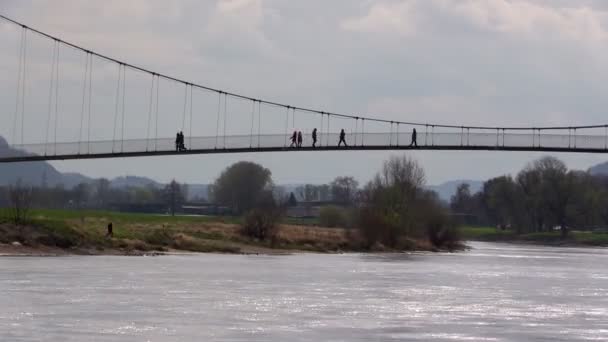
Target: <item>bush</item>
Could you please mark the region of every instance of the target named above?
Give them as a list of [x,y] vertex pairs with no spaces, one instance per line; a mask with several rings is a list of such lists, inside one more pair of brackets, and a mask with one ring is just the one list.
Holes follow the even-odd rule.
[[378,243],[381,243],[395,248],[400,236],[400,232],[399,225],[394,222],[391,218],[375,208],[371,207],[365,207],[358,210],[357,221],[357,226],[365,248],[371,248]]
[[320,210],[319,222],[321,226],[333,228],[336,227],[348,227],[348,218],[347,214],[344,209],[336,206],[324,206]]
[[163,229],[155,229],[154,231],[146,235],[144,239],[147,243],[154,245],[163,246],[169,246],[173,241],[173,236],[167,231]]
[[274,240],[278,234],[279,230],[279,226],[277,224],[281,215],[277,209],[269,208],[258,208],[252,210],[245,216],[244,223],[241,228],[241,233],[245,236],[262,241],[268,240],[269,239]]
[[430,217],[426,227],[427,235],[430,242],[437,248],[446,248],[450,250],[456,249],[460,247],[461,235],[459,228],[443,213],[438,213],[437,215]]

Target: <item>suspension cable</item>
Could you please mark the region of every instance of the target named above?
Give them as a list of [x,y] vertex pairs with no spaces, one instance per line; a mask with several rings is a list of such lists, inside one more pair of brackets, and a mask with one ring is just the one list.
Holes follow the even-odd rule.
[[286,118],[285,123],[284,143],[284,148],[288,147],[287,146],[288,137],[289,121],[289,117],[290,111],[288,106],[287,110],[285,118]]
[[357,146],[357,143],[358,133],[359,135],[358,130],[358,122],[359,118],[357,117],[355,121],[355,125],[354,138],[355,136],[354,142],[354,146]]
[[184,94],[183,112],[182,119],[182,123],[181,130],[182,132],[186,129],[185,128],[186,111],[188,100],[188,84],[185,85]]
[[13,119],[13,145],[17,145],[17,123],[20,112],[21,96],[22,85],[23,62],[24,35],[26,31],[25,29],[22,29],[21,32],[19,50],[18,74],[17,81],[17,93],[16,98],[15,113]]
[[59,93],[60,71],[59,67],[60,53],[61,44],[57,41],[57,52],[56,73],[55,71],[56,76],[55,89],[55,113],[54,118],[55,116],[54,127],[54,153],[57,154],[57,135],[59,116]]
[[53,40],[53,48],[52,57],[51,72],[49,89],[48,106],[47,118],[46,123],[45,146],[44,155],[47,156],[47,150],[49,138],[50,123],[52,111],[52,106],[54,87],[55,76],[56,66],[57,42]]
[[253,140],[254,128],[255,116],[256,102],[254,101],[252,101],[251,120],[250,134],[249,138],[250,142],[250,149],[253,145]]
[[147,124],[146,145],[146,151],[148,151],[149,141],[150,132],[150,128],[153,110],[154,89],[155,80],[155,76],[153,75],[152,74],[150,90],[149,103],[148,123]]
[[221,100],[222,92],[218,93],[218,105],[217,109],[216,126],[216,131],[215,146],[216,150],[217,148],[219,133],[219,123],[221,108]]
[[189,135],[189,144],[188,142],[189,147],[187,148],[192,149],[192,139],[193,119],[193,88],[190,84],[190,116]]
[[262,102],[258,100],[258,148],[260,148],[260,144],[261,128],[261,113],[262,115],[261,108]]
[[228,96],[227,93],[224,97],[224,110],[223,117],[224,115],[223,134],[223,142],[224,150],[226,147],[226,132],[227,114],[228,116],[227,107],[227,102]]
[[81,152],[81,142],[83,138],[82,136],[84,117],[86,105],[87,86],[88,86],[89,55],[88,52],[85,56],[85,67],[83,79],[82,98],[81,112],[80,119],[80,126],[78,144],[78,154],[82,153]]
[[92,88],[93,66],[93,55],[89,54],[90,61],[89,74],[89,93],[88,114],[88,118],[87,147],[87,153],[90,153],[90,146],[91,142],[90,137],[91,133],[91,129],[92,107],[92,101],[93,95]]
[[112,150],[113,154],[114,152],[114,147],[116,139],[117,124],[119,112],[120,96],[120,90],[122,74],[122,66],[120,63],[118,66],[118,74],[116,91],[115,112],[113,129]]
[[[57,40],[61,43],[81,51],[90,53],[100,58],[114,63],[121,64],[135,70],[146,73],[153,74],[154,72],[145,68],[130,64],[108,56],[89,50],[46,33],[29,27],[15,20],[0,14],[0,18],[19,26],[26,30],[32,31],[44,37]],[[189,83],[198,88],[247,100],[254,100],[254,98],[240,94],[232,93],[199,84],[194,84],[178,78],[162,74],[157,74],[159,77],[181,83]],[[434,124],[428,123],[399,121],[400,124],[415,126],[422,126],[429,125],[441,128],[458,128],[462,126],[458,125]],[[471,129],[490,129],[503,128],[511,130],[530,130],[530,127],[509,127],[487,126],[466,126]],[[301,111],[315,114],[320,114],[321,110],[299,107],[294,107]],[[265,100],[255,100],[267,104],[286,108],[286,104]],[[550,126],[548,127],[541,127],[541,129],[548,130],[563,130],[568,128],[564,126]],[[600,125],[593,125],[575,126],[580,129],[587,128],[599,128],[604,127],[605,123]],[[356,116],[337,113],[327,113],[325,114],[346,118],[353,118]],[[370,121],[387,123],[391,120],[371,118],[365,118]]]
[[160,79],[157,74],[156,77],[156,94],[155,115],[155,142],[154,147],[155,145],[155,151],[157,151],[158,145],[157,147],[158,141],[158,130],[159,110],[159,93],[160,83]]
[[27,75],[26,71],[27,69],[27,30],[25,30],[24,33],[23,59],[23,72],[22,93],[21,116],[21,145],[24,145],[24,136],[25,114],[25,104]]
[[126,86],[126,69],[127,68],[123,67],[122,90],[122,99],[121,114],[122,118],[121,133],[121,152],[124,152],[124,146],[125,124],[125,108]]

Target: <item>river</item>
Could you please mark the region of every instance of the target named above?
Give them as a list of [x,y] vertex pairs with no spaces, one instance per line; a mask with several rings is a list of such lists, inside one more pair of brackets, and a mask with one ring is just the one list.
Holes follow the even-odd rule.
[[353,254],[333,255],[303,254],[286,256],[200,255],[183,255],[152,257],[82,256],[56,257],[0,257],[0,341],[371,341],[608,341],[608,253],[606,249],[559,248],[481,243],[471,243],[473,249],[464,253],[373,255]]

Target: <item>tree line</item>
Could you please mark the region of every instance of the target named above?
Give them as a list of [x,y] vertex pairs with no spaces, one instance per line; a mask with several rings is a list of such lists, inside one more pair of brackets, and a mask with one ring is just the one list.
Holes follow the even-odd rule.
[[565,238],[571,229],[582,230],[591,230],[608,226],[608,176],[594,176],[587,172],[568,169],[565,163],[554,157],[547,156],[533,161],[514,176],[507,175],[493,178],[485,182],[480,192],[472,194],[467,184],[460,185],[450,202],[451,211],[462,218],[463,223],[495,226],[504,229],[511,229],[518,233],[545,232],[559,230]]

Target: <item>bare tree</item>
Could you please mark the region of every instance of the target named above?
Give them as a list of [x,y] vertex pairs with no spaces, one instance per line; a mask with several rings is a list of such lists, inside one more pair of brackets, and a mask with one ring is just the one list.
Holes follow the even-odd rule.
[[33,192],[32,187],[26,186],[19,179],[15,185],[9,186],[9,191],[10,213],[11,217],[15,224],[25,224],[27,220],[28,215],[31,208],[32,196]]

